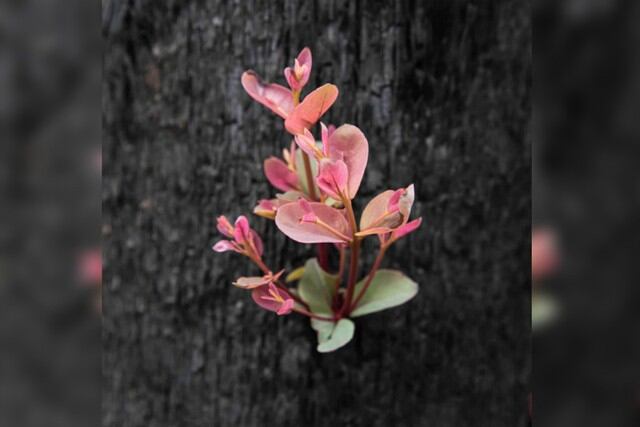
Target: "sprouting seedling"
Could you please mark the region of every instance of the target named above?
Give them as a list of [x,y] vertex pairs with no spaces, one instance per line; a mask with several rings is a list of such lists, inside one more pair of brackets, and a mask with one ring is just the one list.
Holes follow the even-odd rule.
[[[337,127],[320,124],[320,141],[310,131],[338,98],[336,85],[326,84],[312,91],[301,100],[301,91],[309,81],[312,65],[312,56],[309,48],[304,48],[295,60],[293,66],[285,68],[284,74],[289,87],[263,82],[254,71],[245,71],[240,82],[251,97],[284,119],[284,127],[292,136],[291,145],[282,151],[282,158],[272,156],[263,161],[266,179],[280,192],[274,198],[260,200],[254,210],[255,214],[273,220],[280,231],[296,242],[318,245],[319,252],[335,247],[339,254],[339,267],[332,272],[326,262],[312,258],[289,274],[285,282],[281,280],[283,268],[276,273],[263,262],[263,241],[250,226],[246,217],[240,216],[233,225],[224,216],[218,217],[217,229],[228,238],[217,242],[213,248],[216,252],[234,251],[247,257],[261,270],[262,276],[240,277],[233,283],[236,287],[251,291],[253,300],[262,308],[283,315],[295,312],[311,318],[311,327],[317,331],[319,352],[328,352],[344,346],[352,339],[355,327],[350,319],[400,305],[414,297],[417,292],[417,284],[399,271],[380,269],[385,253],[394,242],[417,229],[423,219],[409,220],[415,195],[414,186],[385,191],[368,202],[357,222],[352,202],[357,195],[368,162],[369,144],[363,132],[355,126],[347,124]],[[369,272],[358,281],[362,239],[376,235],[379,242],[378,254]],[[295,289],[289,285],[297,281]]]

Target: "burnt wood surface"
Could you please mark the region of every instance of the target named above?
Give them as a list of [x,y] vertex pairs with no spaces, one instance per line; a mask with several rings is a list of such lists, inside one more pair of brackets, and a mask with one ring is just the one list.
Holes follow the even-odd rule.
[[[508,426],[527,425],[530,312],[530,13],[528,1],[199,1],[113,0],[103,2],[104,68],[103,101],[104,146],[103,231],[105,266],[103,352],[103,423],[107,426]],[[340,97],[324,120],[335,124],[350,123],[362,128],[370,144],[369,165],[355,206],[359,210],[377,192],[416,183],[415,215],[425,218],[422,228],[390,250],[383,267],[401,269],[420,285],[419,295],[405,306],[357,319],[355,340],[332,354],[317,354],[315,337],[304,317],[293,315],[281,318],[255,307],[248,295],[230,285],[237,276],[258,273],[244,258],[210,251],[217,238],[215,216],[246,213],[265,241],[266,260],[273,269],[300,266],[314,251],[284,238],[270,221],[249,214],[257,200],[275,194],[262,175],[262,159],[279,153],[290,142],[280,119],[250,99],[239,84],[242,71],[251,67],[269,80],[283,82],[282,70],[304,45],[311,47],[314,58],[311,87],[330,81],[340,88]]]

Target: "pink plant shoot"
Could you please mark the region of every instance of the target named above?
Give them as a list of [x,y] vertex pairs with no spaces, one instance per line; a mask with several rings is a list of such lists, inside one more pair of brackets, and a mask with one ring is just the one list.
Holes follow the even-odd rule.
[[[353,338],[355,327],[352,319],[403,304],[415,296],[418,288],[416,283],[399,271],[380,268],[386,252],[394,243],[420,227],[422,218],[410,219],[415,197],[414,185],[384,191],[368,202],[357,219],[352,202],[358,193],[368,163],[369,143],[361,130],[349,123],[337,127],[319,122],[339,97],[337,86],[327,83],[311,91],[303,98],[301,92],[309,82],[312,69],[312,53],[305,47],[284,71],[287,86],[264,82],[254,70],[243,73],[241,82],[248,95],[284,120],[284,128],[291,136],[291,145],[283,149],[282,157],[270,156],[263,163],[265,178],[276,191],[275,195],[258,201],[253,210],[254,214],[274,221],[277,228],[287,237],[299,243],[315,245],[318,256],[307,260],[305,264],[294,269],[282,280],[285,270],[278,268],[276,274],[263,260],[264,244],[245,216],[238,217],[233,224],[224,215],[217,218],[217,229],[225,237],[212,247],[217,252],[233,251],[250,259],[260,271],[260,275],[240,277],[232,284],[240,289],[251,292],[252,299],[259,306],[280,316],[296,312],[309,318],[318,338],[318,352],[330,352],[344,346]],[[362,241],[367,238],[377,238],[377,254],[369,270],[361,274]],[[329,261],[330,251],[336,251],[338,262],[333,266]],[[319,130],[319,140],[313,133]]]

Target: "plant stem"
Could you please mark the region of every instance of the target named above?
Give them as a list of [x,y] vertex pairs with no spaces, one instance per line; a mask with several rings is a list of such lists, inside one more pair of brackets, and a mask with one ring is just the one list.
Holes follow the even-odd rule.
[[354,234],[358,231],[356,223],[355,217],[351,201],[348,196],[343,196],[342,199],[347,210],[348,216],[352,231],[352,236],[350,260],[350,265],[348,283],[344,302],[340,311],[340,316],[344,317],[347,313],[350,307],[357,278],[360,244],[362,240]]
[[330,248],[328,243],[320,243],[316,245],[316,249],[318,260],[320,267],[325,271],[329,271],[329,263],[328,252]]
[[372,267],[367,277],[363,287],[350,307],[347,313],[348,315],[354,309],[356,308],[358,304],[365,294],[373,279],[384,257],[386,250],[386,246],[381,246],[381,247]]
[[[313,201],[317,201],[318,197],[315,191],[314,179],[312,172],[310,160],[308,155],[303,151],[301,152],[303,160],[309,196]],[[293,98],[293,103],[294,107],[298,105],[300,101],[301,90],[294,90],[292,94]]]
[[351,246],[350,263],[349,276],[345,298],[345,300],[343,304],[340,312],[342,317],[346,315],[351,304],[357,278],[358,264],[359,258],[360,240],[356,238],[353,242]]
[[294,308],[293,311],[298,312],[296,313],[302,314],[311,318],[323,321],[335,322],[333,318],[317,315],[308,311],[304,309],[298,308]]
[[305,173],[309,195],[309,197],[314,201],[319,200],[315,190],[315,186],[309,155],[302,150],[302,155],[305,171]]

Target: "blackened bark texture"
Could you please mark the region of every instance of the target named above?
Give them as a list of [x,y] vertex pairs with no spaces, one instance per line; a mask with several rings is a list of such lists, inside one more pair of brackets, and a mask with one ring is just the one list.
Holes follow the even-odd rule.
[[[103,193],[105,256],[104,311],[104,424],[110,426],[526,426],[529,360],[530,274],[530,21],[528,1],[151,1],[105,1],[102,21],[106,47],[104,71],[104,172]],[[318,355],[308,321],[296,315],[280,318],[255,306],[247,295],[230,285],[236,277],[258,272],[239,256],[212,253],[210,247],[217,239],[215,215],[249,213],[258,199],[274,195],[262,175],[261,161],[289,144],[280,119],[249,99],[239,83],[242,71],[251,67],[270,80],[283,81],[281,71],[305,44],[314,52],[313,86],[334,82],[342,92],[325,121],[358,125],[368,137],[371,153],[357,208],[379,191],[416,183],[415,215],[425,218],[423,228],[394,247],[383,266],[402,269],[420,285],[419,295],[407,305],[356,320],[356,339],[335,353]],[[299,266],[313,251],[284,238],[270,221],[251,216],[251,221],[265,239],[268,264],[274,268]]]

